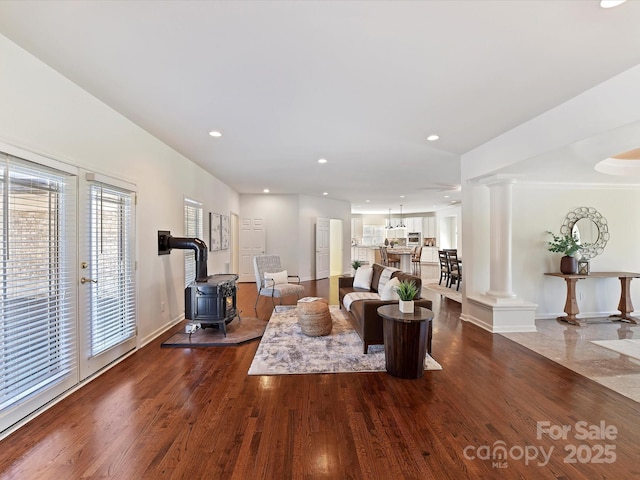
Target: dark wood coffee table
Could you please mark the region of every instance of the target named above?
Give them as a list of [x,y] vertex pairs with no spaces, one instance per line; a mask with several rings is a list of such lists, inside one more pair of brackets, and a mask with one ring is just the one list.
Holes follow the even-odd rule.
[[379,307],[376,311],[383,319],[386,370],[390,374],[397,377],[415,379],[422,378],[424,374],[424,362],[426,354],[431,352],[433,312],[423,307],[416,306],[413,313],[401,313],[397,304],[392,304]]

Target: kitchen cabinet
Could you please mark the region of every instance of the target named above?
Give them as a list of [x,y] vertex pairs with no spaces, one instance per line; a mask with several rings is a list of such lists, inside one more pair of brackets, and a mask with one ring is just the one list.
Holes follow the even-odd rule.
[[358,260],[362,262],[366,262],[371,266],[375,261],[375,252],[377,249],[370,247],[356,246],[352,246],[351,249],[352,250],[351,255],[351,261]]
[[407,228],[407,232],[422,232],[423,230],[423,218],[421,217],[410,217],[405,219],[405,224]]
[[356,218],[352,218],[351,221],[351,238],[360,239],[363,237],[363,222],[362,218],[358,217]]
[[438,247],[431,247],[423,246],[422,250],[420,262],[423,263],[439,263],[438,254]]
[[422,226],[422,236],[426,238],[437,238],[436,223],[436,216],[429,216],[427,217],[423,217]]

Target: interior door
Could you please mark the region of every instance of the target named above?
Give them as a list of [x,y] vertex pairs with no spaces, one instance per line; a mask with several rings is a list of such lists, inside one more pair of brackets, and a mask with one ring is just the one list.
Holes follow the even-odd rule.
[[257,255],[261,255],[265,254],[266,248],[266,236],[264,222],[262,218],[242,218],[240,224],[240,233],[239,237],[240,251],[240,265],[239,282],[255,282],[255,277],[253,265],[253,257]]
[[238,215],[232,212],[230,215],[230,266],[229,273],[239,273],[239,255],[238,257],[239,244],[238,233],[239,235],[238,220]]
[[79,250],[79,314],[80,378],[88,377],[135,347],[137,330],[136,313],[135,246],[135,186],[106,177],[84,172],[80,179],[80,223],[79,228],[81,240]]
[[328,278],[330,274],[330,220],[326,218],[317,217],[316,222],[316,280],[326,278]]

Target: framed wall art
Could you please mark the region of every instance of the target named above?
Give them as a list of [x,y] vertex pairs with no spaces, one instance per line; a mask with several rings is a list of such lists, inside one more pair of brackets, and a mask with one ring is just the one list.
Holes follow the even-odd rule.
[[221,215],[221,235],[220,239],[221,249],[229,249],[229,215]]
[[211,213],[210,211],[209,216],[210,224],[210,228],[209,247],[210,251],[217,251],[221,249],[221,214]]

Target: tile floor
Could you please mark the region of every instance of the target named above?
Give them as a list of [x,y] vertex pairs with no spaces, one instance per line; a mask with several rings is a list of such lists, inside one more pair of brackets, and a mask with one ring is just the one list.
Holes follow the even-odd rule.
[[636,339],[640,338],[640,325],[617,321],[613,322],[609,320],[590,321],[582,326],[570,325],[560,320],[536,320],[537,333],[508,333],[504,336],[542,355],[631,399],[640,402],[640,360],[592,343],[593,340],[605,340]]
[[[640,360],[592,343],[595,340],[640,339],[640,325],[617,321],[611,321],[606,319],[590,321],[582,326],[575,326],[553,319],[538,319],[536,323],[538,333],[509,333],[504,336],[546,357],[635,401],[640,403]],[[421,274],[422,281],[437,281],[438,269],[423,264]]]

